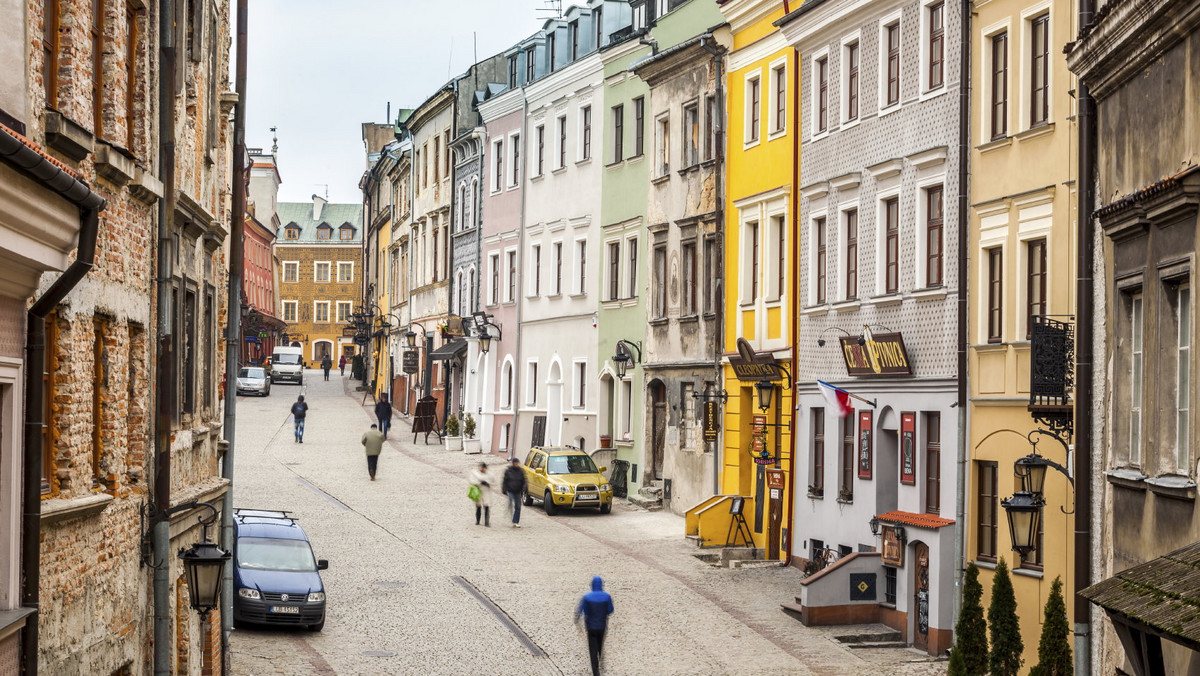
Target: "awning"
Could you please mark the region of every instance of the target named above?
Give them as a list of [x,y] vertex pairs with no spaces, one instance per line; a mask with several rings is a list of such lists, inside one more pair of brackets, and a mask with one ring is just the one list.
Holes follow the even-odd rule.
[[445,344],[430,353],[431,360],[447,360],[463,356],[467,353],[467,344],[465,339],[459,338]]

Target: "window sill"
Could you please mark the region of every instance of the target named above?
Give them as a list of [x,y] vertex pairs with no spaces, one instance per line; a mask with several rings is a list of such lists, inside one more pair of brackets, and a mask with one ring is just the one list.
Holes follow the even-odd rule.
[[718,315],[712,312],[707,312],[702,315],[703,320],[710,321],[717,319]]
[[853,504],[854,501],[852,496],[848,498],[842,497],[838,497],[836,501],[840,504]]
[[81,518],[87,519],[101,513],[114,499],[112,495],[98,492],[92,495],[70,499],[49,499],[41,501],[41,520],[44,525],[59,523],[70,519]]
[[836,313],[848,311],[855,311],[859,309],[861,305],[861,301],[856,298],[852,299],[848,299],[840,302],[834,303],[831,306],[832,311]]
[[650,179],[650,183],[653,185],[658,185],[669,181],[671,177],[670,172],[662,175]]
[[857,126],[861,123],[859,117],[851,120],[844,120],[840,123],[839,128],[839,132],[844,132]]
[[1023,567],[1016,567],[1012,569],[1012,573],[1015,575],[1037,579],[1042,579],[1044,575],[1042,569]]
[[538,174],[533,176],[529,179],[531,183],[534,182],[538,182],[542,181],[545,177],[544,173],[542,174]]
[[701,162],[698,166],[702,168],[708,168],[716,166],[717,162],[717,158],[710,158]]
[[1052,121],[1022,131],[1013,136],[1018,141],[1025,141],[1045,135],[1053,133],[1055,125]]
[[820,500],[824,500],[824,495],[823,491],[821,492],[815,492],[811,490],[807,492],[807,496],[809,499]]
[[744,140],[743,145],[743,151],[745,151],[756,147],[761,144],[761,140],[757,138],[752,140]]
[[64,115],[56,111],[48,109],[44,113],[42,122],[45,132],[46,146],[60,152],[73,162],[79,162],[94,150],[95,139],[91,132]]
[[831,132],[827,129],[812,133],[809,140],[810,143],[814,143],[828,137]]
[[551,171],[552,174],[561,174],[565,172],[566,172],[567,168],[566,166],[561,166]]
[[997,566],[997,563],[977,558],[973,562],[978,568],[982,569],[991,570],[995,570]]
[[889,104],[881,104],[878,109],[877,117],[881,118],[892,113],[899,111],[902,107],[899,101],[895,103]]
[[576,166],[580,166],[590,164],[592,161],[592,157],[589,156],[578,160],[575,163]]
[[631,156],[625,160],[627,163],[632,164],[643,161],[646,157],[644,153],[641,153]]
[[1150,491],[1161,497],[1194,502],[1196,498],[1196,483],[1185,476],[1175,475],[1164,475],[1146,479],[1145,483]]
[[923,91],[919,96],[919,100],[923,102],[947,94],[947,87],[945,83],[943,83],[936,88]]
[[913,291],[910,297],[918,301],[940,300],[946,298],[948,292],[945,286],[934,287]]
[[1143,491],[1147,489],[1146,481],[1147,476],[1136,469],[1128,468],[1120,468],[1120,469],[1105,471],[1106,480],[1111,484],[1132,490]]
[[699,316],[696,314],[690,314],[688,315],[684,315],[677,318],[678,323],[683,324],[694,324],[699,322]]
[[676,172],[679,176],[683,177],[690,173],[698,172],[701,166],[700,162],[695,162],[684,167],[680,169]]
[[981,153],[988,153],[988,152],[1011,146],[1014,138],[1010,136],[1005,136],[1001,138],[992,140],[976,146],[973,148]]
[[624,165],[626,161],[622,160],[616,160],[605,165],[605,169],[613,169]]
[[896,292],[870,297],[867,302],[872,305],[878,307],[884,307],[901,304],[903,301],[903,296],[897,292]]
[[830,308],[827,304],[823,304],[819,305],[811,306],[802,309],[800,314],[807,316],[818,316],[826,314],[829,312]]
[[669,324],[669,318],[665,317],[661,317],[648,320],[648,325],[656,327],[665,326]]

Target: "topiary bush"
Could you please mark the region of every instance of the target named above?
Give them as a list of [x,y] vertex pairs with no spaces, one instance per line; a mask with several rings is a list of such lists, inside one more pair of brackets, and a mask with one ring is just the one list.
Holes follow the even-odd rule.
[[987,628],[982,605],[982,587],[979,581],[979,568],[972,563],[968,565],[964,579],[962,608],[955,629],[955,642],[951,654],[948,672],[949,676],[976,676],[987,672],[988,658]]
[[990,632],[991,646],[989,656],[990,676],[1018,676],[1023,660],[1021,656],[1024,648],[1020,633],[1015,596],[1008,567],[1003,557],[1000,557],[994,574],[991,601],[988,611],[987,620]]
[[1071,632],[1068,622],[1062,590],[1061,577],[1056,577],[1052,584],[1051,592],[1045,607],[1042,631],[1038,647],[1038,662],[1030,672],[1030,676],[1072,676],[1074,669],[1070,640]]

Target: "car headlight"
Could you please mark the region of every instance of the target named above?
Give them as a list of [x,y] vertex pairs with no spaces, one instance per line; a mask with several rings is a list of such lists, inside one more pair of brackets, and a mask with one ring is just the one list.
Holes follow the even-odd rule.
[[258,590],[249,588],[239,588],[238,593],[240,597],[249,599],[258,600],[262,598]]
[[553,490],[557,493],[571,493],[571,487],[564,485],[555,485]]
[[312,603],[325,602],[325,592],[310,592],[307,597],[307,602]]
[[600,491],[603,492],[607,492],[611,491],[611,485],[606,483],[600,485]]

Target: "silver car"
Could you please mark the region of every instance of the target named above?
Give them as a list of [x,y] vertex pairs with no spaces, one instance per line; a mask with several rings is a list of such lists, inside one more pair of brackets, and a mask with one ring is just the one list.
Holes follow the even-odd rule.
[[261,396],[269,396],[271,384],[270,376],[267,370],[261,367],[242,367],[238,373],[236,388],[238,394],[255,394]]

